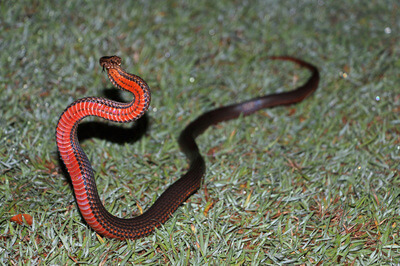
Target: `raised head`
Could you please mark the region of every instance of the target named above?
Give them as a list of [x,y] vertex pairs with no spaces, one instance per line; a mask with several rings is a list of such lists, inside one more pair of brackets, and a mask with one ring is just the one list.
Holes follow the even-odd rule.
[[113,55],[115,56],[107,56],[101,57],[99,62],[102,67],[103,67],[103,71],[106,69],[116,68],[120,66],[121,64],[121,58],[117,56]]

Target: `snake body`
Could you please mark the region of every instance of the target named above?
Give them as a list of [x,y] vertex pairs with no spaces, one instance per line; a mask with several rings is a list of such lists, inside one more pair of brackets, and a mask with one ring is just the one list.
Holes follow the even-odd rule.
[[215,109],[205,113],[189,124],[182,132],[179,138],[179,144],[189,161],[189,170],[163,193],[148,210],[141,215],[130,219],[125,219],[117,217],[108,212],[103,205],[98,194],[94,176],[94,172],[86,155],[79,144],[77,136],[77,128],[80,121],[84,118],[90,116],[100,117],[111,121],[124,123],[134,121],[141,117],[149,107],[151,96],[149,87],[145,81],[138,76],[128,73],[121,68],[121,59],[116,56],[109,56],[100,58],[100,64],[107,73],[110,80],[117,88],[131,92],[134,96],[132,101],[128,103],[123,103],[96,97],[88,97],[77,100],[68,106],[59,118],[56,131],[57,146],[61,157],[70,175],[75,193],[75,197],[81,213],[88,225],[101,235],[111,238],[124,239],[136,239],[148,235],[167,220],[182,203],[191,195],[199,189],[206,169],[205,162],[199,151],[195,138],[211,126],[220,122],[251,114],[261,109],[275,106],[292,104],[301,101],[317,89],[319,81],[319,73],[316,67],[304,61],[289,56],[269,57],[273,60],[285,60],[294,62],[310,70],[312,74],[305,84],[292,91],[267,95],[262,97],[258,97],[244,102]]

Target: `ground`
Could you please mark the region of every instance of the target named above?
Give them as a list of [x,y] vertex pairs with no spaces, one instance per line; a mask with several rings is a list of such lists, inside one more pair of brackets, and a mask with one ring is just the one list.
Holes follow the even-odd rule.
[[[0,4],[0,163],[0,262],[7,264],[156,264],[182,265],[217,264],[400,264],[400,164],[400,87],[399,5],[394,1],[183,1],[90,2],[37,0]],[[79,128],[81,142],[95,169],[98,188],[106,208],[119,217],[131,217],[147,209],[163,191],[187,169],[187,162],[177,143],[178,134],[188,123],[207,110],[262,95],[292,89],[306,81],[309,72],[290,63],[266,60],[269,55],[293,55],[315,64],[321,72],[320,87],[311,97],[296,105],[263,110],[251,116],[215,126],[198,138],[201,152],[205,157],[208,169],[201,189],[179,208],[157,232],[143,239],[123,241],[111,240],[99,236],[84,223],[76,205],[69,177],[59,159],[55,142],[55,127],[61,112],[74,100],[87,96],[96,96],[129,102],[131,96],[113,88],[97,62],[102,55],[120,55],[124,69],[145,78],[152,90],[152,103],[146,118],[135,125],[110,124],[100,119],[86,119]],[[9,220],[17,214],[29,214],[33,219],[32,225],[20,224]]]

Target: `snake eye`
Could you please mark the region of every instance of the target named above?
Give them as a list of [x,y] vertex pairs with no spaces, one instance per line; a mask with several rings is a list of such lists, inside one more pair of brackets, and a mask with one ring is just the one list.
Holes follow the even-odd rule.
[[117,66],[121,65],[121,58],[117,56],[113,56],[111,60],[112,60],[113,65],[117,65]]

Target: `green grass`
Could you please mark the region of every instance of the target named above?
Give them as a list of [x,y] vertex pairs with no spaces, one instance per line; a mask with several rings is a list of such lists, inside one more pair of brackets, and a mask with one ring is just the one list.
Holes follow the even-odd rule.
[[[279,4],[275,1],[164,1],[110,4],[89,2],[18,1],[0,4],[0,100],[0,263],[12,265],[41,264],[130,264],[209,265],[229,264],[242,265],[277,264],[400,264],[400,119],[400,77],[399,14],[399,5],[394,1],[287,1]],[[143,77],[152,89],[152,104],[148,113],[149,129],[138,141],[122,143],[90,137],[82,143],[96,171],[98,189],[107,209],[122,218],[140,214],[139,207],[147,209],[164,190],[186,170],[187,163],[176,142],[179,132],[194,118],[212,108],[281,90],[289,90],[305,81],[310,73],[287,62],[265,61],[264,56],[285,54],[300,57],[317,65],[321,72],[321,84],[313,96],[294,106],[275,108],[211,128],[197,140],[209,166],[203,185],[156,233],[137,241],[117,241],[98,237],[83,221],[76,206],[68,176],[62,173],[55,144],[55,126],[61,112],[74,100],[87,96],[107,96],[115,93],[97,62],[102,55],[122,56],[124,69]],[[32,226],[18,225],[8,220],[17,213],[28,213],[35,219]],[[129,101],[129,94],[120,93],[120,97]]]

